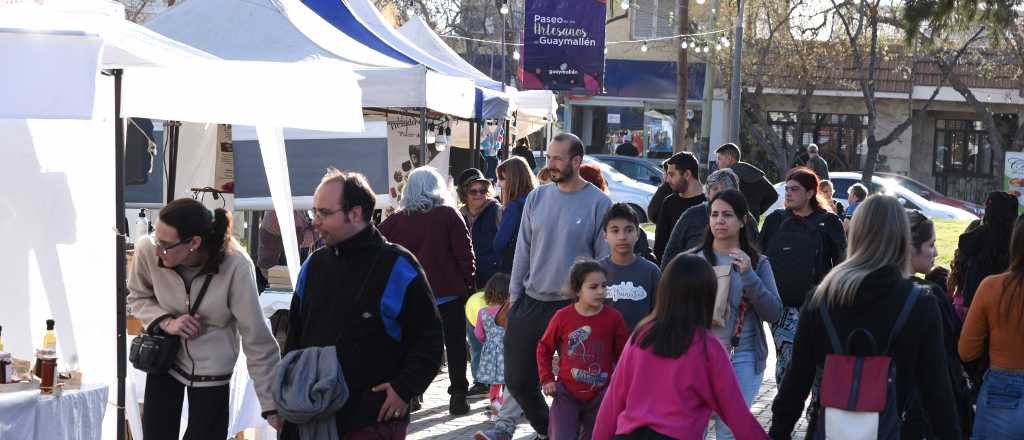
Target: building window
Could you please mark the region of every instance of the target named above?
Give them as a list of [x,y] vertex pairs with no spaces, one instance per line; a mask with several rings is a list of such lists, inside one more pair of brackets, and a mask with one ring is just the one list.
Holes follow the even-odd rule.
[[672,36],[677,35],[677,23],[675,18],[678,8],[677,0],[636,0],[630,2],[631,32],[633,39],[646,39]]
[[934,164],[934,170],[935,174],[974,175],[991,175],[993,167],[993,156],[988,136],[981,121],[959,120],[940,120],[936,121]]
[[798,112],[768,112],[769,123],[788,148],[796,148],[802,150],[812,143],[818,145],[822,155],[827,161],[832,170],[841,171],[861,170],[866,150],[864,131],[867,125],[867,115],[850,114],[809,113],[808,121],[801,126],[798,122]]

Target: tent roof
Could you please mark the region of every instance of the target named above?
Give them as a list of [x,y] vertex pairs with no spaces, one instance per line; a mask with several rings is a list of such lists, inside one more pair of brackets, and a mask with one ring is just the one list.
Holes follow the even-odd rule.
[[[359,131],[363,129],[361,108],[356,104],[361,98],[356,76],[348,65],[335,60],[315,63],[256,63],[228,62],[125,20],[123,5],[107,0],[34,0],[0,5],[0,57],[8,67],[0,71],[0,83],[20,85],[0,89],[0,117],[19,119],[26,118],[91,119],[93,110],[97,69],[124,68],[122,91],[122,115],[186,121],[278,126],[337,131]],[[265,84],[279,82],[282,78],[292,78],[285,86],[268,90]]]
[[471,78],[479,86],[498,91],[503,90],[503,85],[474,69],[467,70],[454,66],[439,55],[443,54],[418,45],[393,28],[384,18],[370,0],[302,0],[304,4],[325,20],[343,33],[369,46],[397,57],[408,59],[442,73],[455,76],[465,76]]
[[181,2],[147,22],[146,26],[155,31],[227,59],[258,61],[295,61],[327,58],[347,63],[361,76],[360,85],[364,89],[362,107],[426,107],[436,111],[460,117],[473,117],[473,85],[471,80],[442,74],[412,64],[389,53],[383,53],[340,31],[297,0],[248,0],[239,2],[207,0]]

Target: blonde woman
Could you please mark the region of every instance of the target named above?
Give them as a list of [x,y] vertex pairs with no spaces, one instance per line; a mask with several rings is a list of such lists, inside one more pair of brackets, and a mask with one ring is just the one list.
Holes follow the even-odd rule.
[[501,190],[501,201],[503,208],[500,225],[494,238],[493,245],[494,250],[501,255],[500,272],[511,273],[513,260],[526,196],[537,187],[537,181],[526,161],[521,157],[515,156],[501,163],[497,169],[497,176]]
[[[873,352],[863,336],[856,336],[853,344],[844,348],[852,355],[878,355],[884,349],[898,315],[911,294],[911,232],[906,212],[898,200],[890,196],[877,195],[867,199],[856,211],[851,223],[847,259],[838,265],[822,280],[801,312],[791,364],[785,375],[774,403],[770,434],[773,439],[788,439],[803,410],[804,403],[815,381],[816,369],[823,368],[825,356],[833,351],[819,308],[826,307],[840,341],[844,341],[856,329],[864,329],[872,335],[879,347]],[[896,401],[900,403],[899,413],[910,414],[911,419],[923,417],[927,420],[906,420],[902,426],[902,438],[908,438],[908,428],[928,422],[936,438],[959,438],[959,429],[947,369],[935,367],[946,364],[938,300],[926,290],[911,305],[912,309],[904,326],[894,337],[888,352],[896,367]],[[823,410],[815,410],[813,402],[807,437],[824,438]]]

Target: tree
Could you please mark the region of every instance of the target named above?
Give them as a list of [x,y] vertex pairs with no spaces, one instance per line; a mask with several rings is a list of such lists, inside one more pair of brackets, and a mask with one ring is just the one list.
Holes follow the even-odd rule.
[[[958,92],[977,113],[987,133],[994,157],[1002,157],[1004,151],[1024,149],[1024,117],[1018,117],[1014,127],[1001,127],[989,101],[979,98],[969,86],[965,74],[985,76],[1000,71],[1016,78],[1020,95],[1024,97],[1024,16],[1021,11],[1022,0],[986,0],[969,2],[950,0],[911,0],[901,17],[893,20],[896,25],[903,26],[908,41],[919,42],[934,58],[952,88]],[[950,62],[942,55],[949,50],[942,43],[973,30],[975,35],[966,46],[978,41],[980,47],[973,47],[964,63]],[[984,33],[987,38],[978,38]]]

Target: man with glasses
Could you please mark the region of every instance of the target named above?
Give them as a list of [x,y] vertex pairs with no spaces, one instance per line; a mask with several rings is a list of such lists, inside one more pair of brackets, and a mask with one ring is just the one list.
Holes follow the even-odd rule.
[[[386,241],[370,221],[375,207],[375,196],[362,174],[344,173],[332,168],[324,177],[314,196],[313,225],[325,244],[308,258],[300,271],[290,310],[290,323],[285,352],[310,347],[335,346],[349,392],[347,403],[334,415],[339,437],[404,439],[409,421],[408,402],[426,390],[440,369],[443,351],[441,322],[429,284],[416,258],[404,248]],[[282,438],[297,439],[299,434],[293,425],[287,425]]]
[[570,304],[561,294],[573,262],[580,257],[599,259],[610,254],[600,227],[602,218],[611,205],[611,199],[600,190],[580,177],[579,170],[583,160],[584,148],[579,138],[570,133],[561,133],[548,146],[546,167],[554,185],[544,185],[531,192],[526,198],[512,270],[510,292],[513,305],[509,311],[505,345],[506,384],[540,438],[545,438],[548,431],[548,407],[540,391],[536,351],[538,342],[556,311]]

